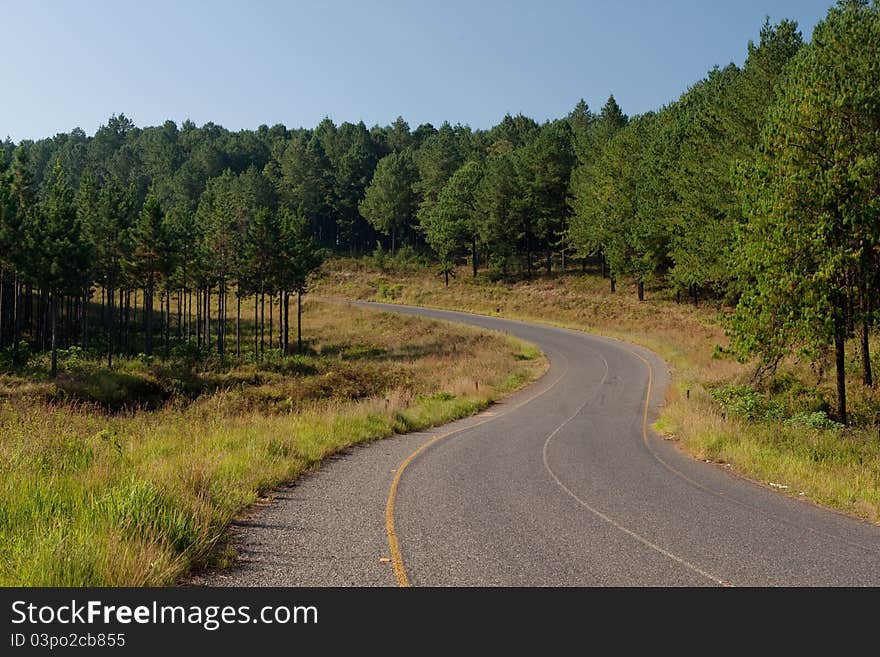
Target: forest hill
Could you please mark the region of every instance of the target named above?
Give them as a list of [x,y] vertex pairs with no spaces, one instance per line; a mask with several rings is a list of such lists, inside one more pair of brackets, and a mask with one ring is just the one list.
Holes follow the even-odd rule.
[[[91,137],[78,129],[42,141],[0,144],[0,347],[15,360],[20,349],[56,347],[59,316],[66,342],[101,350],[152,353],[155,332],[161,332],[166,351],[172,342],[206,344],[224,354],[232,300],[238,336],[242,299],[284,308],[281,348],[286,349],[288,296],[304,291],[307,277],[324,252],[364,253],[378,244],[392,252],[432,250],[447,280],[453,263],[469,257],[474,276],[481,266],[499,274],[553,267],[553,261],[598,257],[611,282],[627,276],[643,299],[646,285],[664,285],[693,299],[710,298],[733,308],[726,321],[735,351],[743,358],[759,357],[759,373],[772,373],[781,359],[795,352],[821,364],[833,353],[838,389],[837,420],[846,423],[845,342],[858,333],[864,385],[873,385],[868,341],[876,320],[880,274],[880,21],[877,7],[862,0],[841,0],[815,29],[808,45],[792,21],[763,25],[758,43],[748,43],[745,64],[714,68],[676,100],[654,112],[628,118],[612,95],[597,114],[582,100],[567,117],[540,124],[524,115],[508,116],[488,131],[453,125],[411,127],[401,118],[385,127],[323,121],[313,129],[290,130],[282,125],[232,132],[211,123],[137,127],[124,115],[114,116]],[[132,331],[131,296],[140,293],[144,308],[137,331]],[[100,295],[104,309],[99,324],[90,326],[86,309]],[[163,311],[158,326],[153,317],[156,296]],[[171,336],[172,302],[179,318]]]

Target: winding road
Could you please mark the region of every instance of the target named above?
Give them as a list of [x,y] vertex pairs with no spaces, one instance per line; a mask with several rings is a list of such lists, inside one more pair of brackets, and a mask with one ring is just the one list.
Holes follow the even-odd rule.
[[196,584],[242,586],[338,586],[403,585],[456,586],[880,586],[880,527],[838,514],[732,475],[726,469],[691,459],[649,430],[669,379],[666,365],[653,353],[619,341],[548,326],[440,310],[367,303],[358,305],[473,325],[510,334],[538,345],[550,360],[549,370],[539,381],[480,414],[434,430],[398,436],[347,451],[285,489],[236,528],[242,560],[236,568],[200,577]]

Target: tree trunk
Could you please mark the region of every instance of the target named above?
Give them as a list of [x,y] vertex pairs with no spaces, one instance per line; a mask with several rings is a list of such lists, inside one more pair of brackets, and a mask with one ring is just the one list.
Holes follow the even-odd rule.
[[49,322],[49,317],[48,315],[51,301],[45,292],[41,292],[40,299],[41,310],[40,311],[41,319],[40,338],[41,350],[46,351],[46,344],[47,330]]
[[123,344],[124,339],[124,350],[128,353],[129,345],[129,337],[128,333],[129,323],[129,318],[131,303],[131,289],[125,289],[125,305],[123,321],[120,326],[120,344]]
[[210,350],[211,338],[211,305],[210,285],[206,285],[205,290],[205,300],[204,304],[205,316],[205,345],[208,350]]
[[240,359],[241,353],[241,297],[237,289],[236,296],[237,301],[236,322],[236,357]]
[[610,276],[610,289],[613,294],[616,290],[616,280],[614,276],[612,276],[614,275]]
[[448,287],[449,285],[449,271],[448,269],[444,269],[445,282],[445,286]]
[[227,333],[228,309],[228,290],[225,278],[223,282],[222,301],[221,329],[223,340],[222,338],[224,355],[226,351]]
[[145,340],[145,352],[149,357],[153,352],[153,297],[154,291],[152,282],[150,282],[148,287],[145,291],[144,296],[145,316],[144,320]]
[[284,327],[283,348],[283,352],[286,357],[288,355],[289,341],[289,292],[285,291],[284,294]]
[[473,278],[476,278],[478,273],[478,263],[477,242],[476,235],[472,239],[472,262]]
[[70,348],[72,341],[72,332],[74,309],[72,295],[62,295],[63,322],[62,325],[65,348]]
[[81,332],[83,348],[86,348],[89,336],[88,331],[88,323],[89,295],[90,289],[84,289],[82,299],[81,326]]
[[218,291],[218,317],[217,340],[217,350],[219,356],[224,354],[225,347],[224,343],[225,339],[224,333],[225,329],[225,282],[221,279]]
[[302,353],[302,328],[301,324],[302,312],[302,293],[301,289],[297,289],[297,345],[298,353]]
[[270,349],[274,347],[274,295],[270,293],[269,298],[269,341]]
[[526,251],[527,263],[527,278],[531,280],[532,272],[532,261],[531,257],[532,253],[531,250],[531,246],[529,246]]
[[21,329],[21,304],[20,302],[21,288],[18,277],[18,273],[16,270],[13,277],[13,312],[12,335],[13,357],[14,361],[17,362],[18,350],[18,345]]
[[262,360],[264,354],[265,332],[265,292],[261,290],[260,297],[260,356]]
[[197,345],[200,349],[201,348],[203,336],[203,328],[202,324],[203,316],[203,312],[202,308],[203,302],[203,296],[201,288],[196,292],[196,323]]
[[223,332],[225,328],[223,325],[223,318],[225,317],[225,313],[223,309],[223,305],[225,302],[223,288],[223,281],[220,281],[220,285],[217,289],[217,355],[223,355],[223,342],[225,338]]
[[546,255],[546,272],[548,275],[551,274],[552,260],[552,251],[548,251]]
[[171,288],[166,286],[165,293],[165,312],[164,351],[164,355],[167,359],[170,354],[170,334],[171,312]]
[[57,303],[57,295],[51,294],[49,303],[51,315],[51,366],[50,377],[54,379],[57,375],[57,339],[56,335],[57,315],[56,309]]
[[864,385],[868,387],[873,387],[873,380],[870,356],[869,335],[870,326],[867,317],[862,319],[861,343],[863,378]]
[[113,363],[113,343],[114,321],[114,289],[112,285],[108,286],[107,294],[109,303],[109,308],[107,326],[107,365],[108,369],[112,369]]
[[[132,341],[134,343],[137,338],[138,324],[138,320],[137,316],[138,312],[138,300],[139,288],[135,287],[134,290],[134,299],[132,307],[131,328],[134,333]],[[135,344],[132,344],[132,352],[134,349]]]
[[561,237],[561,269],[564,274],[566,270],[567,259],[566,261],[566,245],[565,238],[567,229],[565,221],[563,219],[563,223]]
[[4,347],[4,330],[3,332],[5,317],[4,311],[5,309],[4,298],[5,276],[5,270],[0,266],[0,347]]
[[644,301],[645,296],[644,295],[644,282],[640,279],[637,284],[637,290],[638,300],[640,301]]
[[841,424],[847,425],[846,391],[845,370],[845,341],[843,337],[843,330],[845,326],[845,318],[841,318],[835,339],[835,359],[837,391],[837,419]]
[[855,332],[855,301],[851,286],[848,286],[847,319],[848,334],[853,335]]

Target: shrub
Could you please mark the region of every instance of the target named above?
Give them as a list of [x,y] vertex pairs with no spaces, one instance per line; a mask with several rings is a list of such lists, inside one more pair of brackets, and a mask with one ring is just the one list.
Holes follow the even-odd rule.
[[83,349],[78,346],[72,346],[67,349],[62,349],[58,350],[58,360],[62,369],[68,372],[80,372],[86,364],[86,357]]
[[10,345],[0,349],[0,370],[12,370],[21,368],[29,364],[32,354],[30,346],[27,342],[22,340],[16,346]]
[[399,283],[389,283],[385,281],[379,281],[377,293],[378,298],[383,299],[396,299],[400,297],[403,289],[403,285]]
[[785,420],[785,425],[800,426],[816,429],[824,429],[837,430],[843,428],[843,425],[829,418],[825,411],[818,411],[814,412],[806,412],[798,413]]

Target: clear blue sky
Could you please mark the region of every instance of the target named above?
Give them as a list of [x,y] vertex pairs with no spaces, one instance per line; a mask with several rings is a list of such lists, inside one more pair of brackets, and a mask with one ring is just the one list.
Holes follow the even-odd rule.
[[209,120],[235,130],[282,122],[289,127],[313,126],[323,118],[386,124],[401,114],[413,127],[426,121],[438,126],[445,120],[483,128],[496,124],[505,114],[521,112],[541,121],[565,115],[582,96],[597,110],[612,91],[629,115],[653,109],[673,99],[714,66],[743,61],[748,40],[756,40],[764,17],[796,19],[807,39],[834,0],[519,0],[347,1],[333,0],[237,1],[0,0],[3,56],[0,61],[0,137],[38,138],[80,127],[90,134],[112,114],[123,112],[141,126],[190,119],[200,125]]

